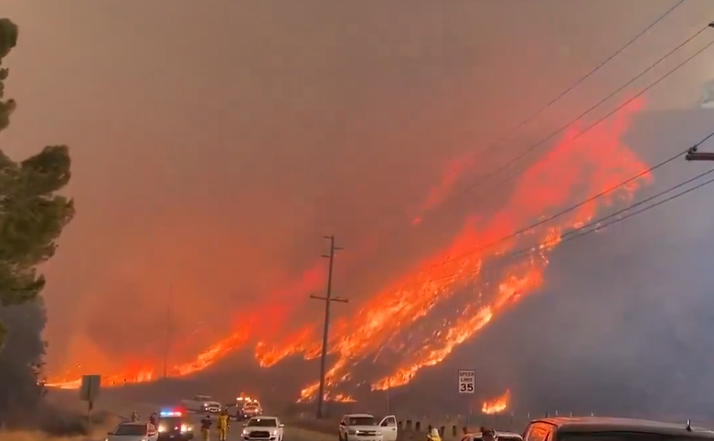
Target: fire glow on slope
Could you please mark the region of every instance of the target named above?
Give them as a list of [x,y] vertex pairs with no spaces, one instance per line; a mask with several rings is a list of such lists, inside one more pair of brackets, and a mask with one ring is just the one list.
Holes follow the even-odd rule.
[[507,409],[509,405],[510,399],[510,391],[506,390],[504,394],[492,400],[485,401],[481,407],[481,412],[485,414],[497,414]]
[[[576,128],[566,133],[563,139],[521,177],[506,204],[481,228],[469,222],[448,248],[378,294],[361,309],[348,328],[352,331],[333,338],[331,352],[340,357],[327,373],[327,380],[332,386],[349,379],[349,367],[375,352],[429,313],[434,306],[449,299],[480,280],[483,265],[499,260],[499,256],[517,247],[533,246],[533,253],[520,261],[497,268],[499,282],[490,302],[482,304],[478,295],[464,299],[467,306],[451,324],[423,342],[421,348],[409,353],[400,353],[404,362],[392,374],[372,382],[372,389],[381,390],[403,385],[409,382],[420,369],[440,363],[460,344],[473,336],[504,310],[542,285],[547,252],[559,243],[563,231],[584,224],[593,218],[600,204],[608,204],[614,196],[629,197],[641,182],[636,182],[603,198],[584,205],[551,223],[545,224],[513,240],[499,243],[497,247],[484,248],[543,215],[549,215],[573,204],[585,197],[602,192],[645,170],[646,166],[620,140],[632,113],[641,108],[642,102],[636,102],[613,121],[603,125],[574,141],[580,130]],[[313,399],[317,386],[316,382],[302,390],[301,400]]]
[[[645,166],[620,140],[633,113],[643,105],[636,101],[612,121],[601,125],[575,141],[570,140],[579,133],[577,129],[568,132],[559,143],[521,176],[500,210],[485,223],[470,218],[447,247],[422,262],[402,277],[394,280],[364,303],[353,317],[334,321],[329,353],[337,358],[327,374],[328,383],[334,385],[349,380],[351,366],[387,347],[400,347],[398,343],[417,321],[427,318],[434,307],[447,301],[455,301],[465,306],[453,317],[448,317],[445,328],[437,330],[420,345],[400,353],[402,362],[390,374],[372,381],[372,389],[386,389],[408,383],[420,369],[440,363],[460,344],[471,338],[494,318],[503,313],[520,299],[542,286],[544,269],[548,263],[547,253],[559,243],[562,232],[582,224],[593,218],[599,208],[615,197],[629,197],[642,182],[634,182],[628,188],[582,206],[554,221],[490,248],[485,247],[543,216],[548,216],[589,196],[603,191],[644,170]],[[309,360],[319,355],[320,342],[317,324],[312,324],[280,338],[275,332],[261,338],[255,349],[255,356],[261,366],[268,367],[280,362],[283,358],[299,353]],[[229,336],[211,346],[193,360],[170,367],[171,376],[184,376],[203,370],[230,353],[257,340],[250,323],[244,323]],[[151,381],[163,370],[155,363],[108,375],[103,380],[104,384]],[[322,287],[322,270],[316,269],[289,289],[291,299],[304,298],[306,293]],[[507,261],[494,265],[505,252],[532,246],[533,253],[517,261]],[[78,371],[58,379],[51,378],[48,384],[60,387],[78,387]],[[315,396],[318,383],[312,383],[301,392],[301,399],[308,400]],[[427,205],[432,206],[439,197],[431,195]],[[438,193],[451,182],[436,187]],[[486,284],[485,275],[496,283]],[[289,316],[291,309],[287,308],[284,315]]]

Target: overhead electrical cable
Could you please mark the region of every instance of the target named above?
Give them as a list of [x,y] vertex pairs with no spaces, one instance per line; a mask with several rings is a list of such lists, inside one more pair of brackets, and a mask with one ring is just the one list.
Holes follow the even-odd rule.
[[[659,192],[654,195],[630,205],[616,212],[590,222],[582,226],[562,234],[557,242],[558,245],[601,231],[607,227],[648,211],[686,195],[713,183],[714,178],[709,179],[694,186],[680,191],[666,198],[634,211],[629,211],[635,208],[698,180],[707,175],[714,173],[714,167],[689,179]],[[506,261],[531,255],[539,250],[543,250],[548,248],[541,245],[524,248],[498,256],[492,261],[481,264],[476,272],[480,272],[485,268],[493,267],[501,265]],[[429,282],[454,281],[464,274],[456,275],[453,274],[433,279]],[[407,286],[421,284],[414,283]]]
[[[707,25],[688,38],[647,68],[594,105],[556,130],[540,141],[532,145],[522,152],[501,166],[483,176],[475,183],[464,189],[463,192],[467,192],[484,184],[486,181],[499,173],[545,144],[550,140],[567,129],[582,118],[641,78],[680,49],[700,35],[711,26]],[[656,81],[648,86],[636,95],[625,102],[578,134],[574,139],[578,138],[603,121],[660,83],[707,49],[714,44],[714,41],[712,41],[679,64]]]
[[[663,167],[684,156],[693,147],[699,147],[714,137],[714,131],[704,137],[692,146],[679,152],[668,158],[638,173],[607,189],[587,198],[556,213],[506,235],[487,244],[455,256],[451,256],[440,262],[423,269],[421,272],[425,272],[437,267],[445,265],[471,255],[482,253],[518,236],[563,216],[587,204],[625,187],[631,183],[650,174],[654,171]],[[672,191],[691,181],[687,181],[682,184],[668,189],[667,191]],[[601,222],[608,219],[612,216],[609,215],[594,222]],[[629,210],[638,205],[631,205],[624,209],[625,211]],[[708,173],[695,177],[697,179]],[[614,214],[616,215],[622,212],[622,210]]]
[[[573,138],[569,139],[568,142],[573,142],[600,124],[659,84],[713,45],[714,45],[714,40],[678,64],[664,75],[627,100],[622,103],[613,110],[595,121],[576,134]],[[632,82],[628,82],[599,103],[580,116],[551,134],[511,161],[506,165],[491,173],[480,182],[473,185],[464,190],[464,192],[468,191],[484,183],[484,180],[496,174],[504,169],[509,165],[517,161],[529,153],[536,148],[541,146],[549,140],[569,127],[587,113],[627,87]],[[523,172],[533,164],[526,164],[510,175],[494,183],[494,186],[499,186],[518,177]],[[657,64],[663,61],[675,51],[680,48],[702,32],[699,32],[661,59],[637,76],[635,80],[639,78]]]
[[518,125],[477,153],[476,158],[480,157],[484,153],[493,149],[543,113],[577,87],[597,72],[638,40],[659,23],[677,8],[683,4],[685,0],[680,0],[671,7],[625,44],[589,72],[563,91],[544,106],[528,117],[520,123]]
[[[714,173],[714,167],[695,176],[677,184],[667,188],[649,197],[634,203],[626,207],[604,216],[563,234],[558,242],[560,244],[600,231],[607,227],[648,211],[690,193],[714,182],[714,178],[707,180],[689,188],[680,191],[666,198],[643,207],[634,211],[630,210],[644,205],[654,200],[694,182],[710,174]],[[533,253],[535,246],[518,250],[499,257],[497,262],[490,262],[494,265],[501,263],[505,259],[510,259]],[[483,266],[489,266],[489,263]]]

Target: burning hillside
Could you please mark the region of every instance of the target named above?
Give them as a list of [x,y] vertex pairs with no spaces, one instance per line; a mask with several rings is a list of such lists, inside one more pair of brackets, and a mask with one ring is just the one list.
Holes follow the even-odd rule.
[[[508,235],[536,221],[613,187],[636,174],[644,172],[647,167],[621,140],[632,115],[643,106],[637,100],[613,118],[574,140],[580,131],[576,126],[520,176],[514,186],[502,189],[500,209],[485,218],[477,211],[463,221],[462,227],[443,248],[390,281],[359,304],[352,315],[334,320],[330,339],[330,352],[335,358],[326,377],[332,389],[348,390],[351,384],[368,381],[372,390],[383,390],[407,384],[423,369],[441,363],[459,345],[478,336],[479,331],[516,306],[521,299],[537,292],[545,283],[544,274],[550,251],[559,245],[562,234],[593,219],[599,210],[619,199],[629,199],[644,181],[637,181],[606,196],[582,205],[562,216],[513,237]],[[289,357],[300,356],[311,360],[319,355],[321,326],[319,322],[305,324],[291,332],[282,328],[265,333],[256,320],[248,317],[234,327],[234,331],[197,354],[169,367],[170,376],[186,376],[206,369],[237,350],[252,346],[257,363],[266,370]],[[323,261],[280,292],[289,293],[289,300],[278,306],[274,304],[257,305],[259,311],[271,309],[278,323],[290,322],[301,298],[307,293],[322,289],[324,278]],[[415,223],[427,218],[447,196],[454,193],[456,184],[473,169],[473,163],[467,162],[461,166],[450,168],[451,172],[429,194]],[[116,370],[104,372],[106,384],[154,380],[164,370],[157,358],[134,366],[118,366]],[[353,378],[353,366],[378,354],[391,354],[391,370],[371,378]],[[65,388],[77,387],[79,375],[87,370],[78,362],[77,368],[50,378],[49,384]],[[300,400],[314,399],[318,384],[314,382],[304,386]],[[516,250],[531,249],[516,259],[503,257]],[[502,404],[485,404],[489,410]],[[438,308],[448,304],[454,308]]]

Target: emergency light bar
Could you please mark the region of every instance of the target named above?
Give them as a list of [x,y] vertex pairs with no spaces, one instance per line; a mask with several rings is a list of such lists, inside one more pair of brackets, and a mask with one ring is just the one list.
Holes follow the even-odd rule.
[[182,412],[173,410],[170,410],[166,411],[161,411],[160,414],[161,417],[178,417],[182,416]]

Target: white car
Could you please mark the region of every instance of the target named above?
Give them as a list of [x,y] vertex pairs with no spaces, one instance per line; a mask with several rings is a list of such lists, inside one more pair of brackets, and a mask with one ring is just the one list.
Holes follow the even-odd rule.
[[202,412],[219,413],[221,410],[221,404],[210,396],[206,395],[198,395],[191,399],[185,399],[181,401],[181,405],[187,409],[196,412]]
[[283,441],[284,426],[277,417],[269,416],[260,416],[252,418],[243,426],[242,437],[245,440],[260,440]]
[[153,424],[145,422],[125,422],[120,424],[112,431],[108,432],[105,441],[157,441],[158,437],[158,432],[156,428]]
[[339,435],[340,441],[358,440],[361,441],[396,441],[398,433],[396,417],[392,415],[384,417],[378,425],[373,415],[365,414],[348,414],[343,416],[339,428]]

